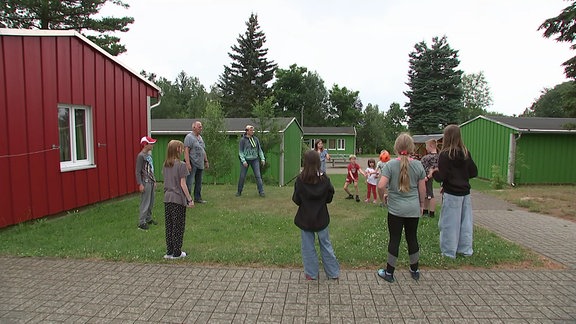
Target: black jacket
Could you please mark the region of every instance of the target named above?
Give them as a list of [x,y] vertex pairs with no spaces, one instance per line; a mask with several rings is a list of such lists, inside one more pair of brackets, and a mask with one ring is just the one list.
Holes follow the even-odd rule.
[[303,183],[299,176],[294,183],[294,191],[292,200],[299,206],[294,221],[296,226],[303,230],[315,232],[323,230],[329,225],[330,219],[327,204],[331,202],[335,191],[330,179],[326,175],[322,175],[320,183],[314,184],[309,184]]
[[438,163],[438,172],[434,172],[433,176],[436,181],[442,182],[443,191],[451,195],[460,196],[468,195],[470,192],[470,188],[469,179],[477,176],[478,172],[477,167],[472,158],[470,152],[468,152],[468,158],[465,159],[462,151],[457,151],[455,155],[454,159],[449,159],[448,152],[444,151],[440,153]]

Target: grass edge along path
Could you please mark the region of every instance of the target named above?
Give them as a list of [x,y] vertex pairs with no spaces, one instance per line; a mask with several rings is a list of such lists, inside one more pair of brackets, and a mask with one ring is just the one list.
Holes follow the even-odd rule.
[[[147,231],[137,230],[139,195],[133,195],[97,204],[59,216],[40,219],[0,230],[0,256],[25,256],[72,258],[151,263],[190,263],[208,265],[258,267],[301,267],[300,244],[300,231],[292,222],[297,207],[291,200],[293,187],[265,186],[266,198],[259,197],[254,183],[247,183],[242,197],[234,197],[235,185],[203,185],[203,195],[208,202],[187,210],[186,227],[183,249],[189,255],[181,260],[164,260],[165,246],[163,196],[160,184],[156,192],[156,201],[153,214],[159,224]],[[343,191],[344,175],[331,175],[336,191],[334,201],[328,206],[331,214],[330,235],[338,259],[343,269],[380,268],[386,262],[388,238],[386,220],[387,210],[374,204],[347,200]],[[421,218],[418,233],[420,248],[420,264],[423,269],[493,268],[511,267],[516,268],[531,268],[546,267],[545,262],[536,254],[512,242],[505,240],[482,228],[474,227],[474,256],[465,258],[461,256],[454,260],[441,257],[439,247],[438,218]],[[398,268],[408,267],[408,256],[404,237],[400,247]],[[360,197],[365,197],[366,190],[365,185],[360,183]]]

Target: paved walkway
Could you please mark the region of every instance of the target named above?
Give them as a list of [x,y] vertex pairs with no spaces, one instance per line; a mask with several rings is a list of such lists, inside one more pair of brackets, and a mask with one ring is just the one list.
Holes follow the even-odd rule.
[[419,282],[414,282],[406,271],[397,271],[397,283],[390,284],[378,278],[373,270],[344,270],[339,281],[328,280],[304,281],[301,269],[225,268],[171,264],[146,264],[41,258],[20,258],[0,257],[0,323],[36,323],[57,322],[82,323],[369,323],[576,323],[576,223],[526,212],[475,192],[473,202],[476,223],[566,265],[566,270],[425,270]]

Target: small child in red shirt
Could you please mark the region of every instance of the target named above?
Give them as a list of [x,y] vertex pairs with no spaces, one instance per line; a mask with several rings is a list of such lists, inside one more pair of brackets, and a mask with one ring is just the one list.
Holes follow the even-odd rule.
[[359,173],[366,177],[366,174],[356,162],[357,157],[354,155],[350,155],[349,158],[350,162],[347,167],[348,172],[344,187],[344,189],[348,196],[346,199],[355,199],[348,189],[349,184],[353,182],[355,190],[355,196],[356,202],[360,201],[358,189],[358,181]]

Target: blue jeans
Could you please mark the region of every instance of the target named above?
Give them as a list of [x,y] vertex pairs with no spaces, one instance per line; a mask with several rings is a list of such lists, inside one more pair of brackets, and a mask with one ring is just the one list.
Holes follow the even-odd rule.
[[470,195],[460,196],[456,196],[445,193],[443,195],[441,214],[439,221],[440,237],[440,245],[441,253],[446,256],[451,258],[455,258],[457,253],[463,254],[467,256],[473,255],[473,216]]
[[262,178],[260,171],[260,162],[257,158],[253,160],[245,160],[249,164],[245,168],[242,162],[240,162],[240,176],[238,184],[238,193],[242,193],[246,176],[247,175],[248,167],[252,167],[253,172],[257,182],[257,186],[259,194],[264,194]]
[[306,274],[314,279],[318,279],[319,269],[319,262],[315,247],[315,235],[317,234],[320,247],[320,252],[324,269],[325,272],[328,278],[338,278],[340,268],[330,241],[328,228],[325,229],[318,232],[312,232],[301,230],[301,249],[305,275]]
[[200,169],[192,165],[192,169],[189,175],[187,176],[186,181],[187,186],[190,193],[192,194],[192,183],[194,183],[193,198],[196,202],[202,200],[201,189],[202,189],[202,185],[203,169]]

